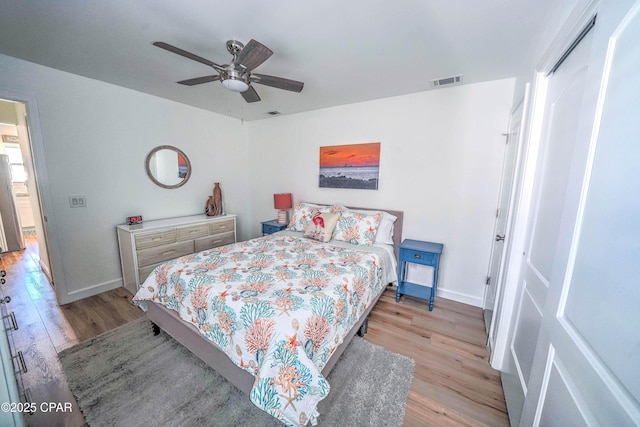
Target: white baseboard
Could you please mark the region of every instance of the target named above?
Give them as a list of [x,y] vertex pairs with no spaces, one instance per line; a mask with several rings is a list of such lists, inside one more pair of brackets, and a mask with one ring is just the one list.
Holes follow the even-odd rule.
[[483,299],[478,297],[454,291],[451,291],[446,289],[438,288],[436,292],[436,296],[455,301],[474,306],[482,308],[483,306]]
[[114,280],[97,284],[80,289],[74,290],[67,293],[68,294],[62,297],[63,301],[58,302],[61,304],[65,304],[69,303],[92,296],[118,288],[123,286],[122,278]]

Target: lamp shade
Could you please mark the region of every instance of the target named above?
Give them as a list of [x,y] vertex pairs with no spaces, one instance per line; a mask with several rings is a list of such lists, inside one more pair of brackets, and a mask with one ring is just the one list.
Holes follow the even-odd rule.
[[277,209],[288,209],[292,208],[292,197],[291,193],[281,193],[277,194],[274,194],[274,208]]

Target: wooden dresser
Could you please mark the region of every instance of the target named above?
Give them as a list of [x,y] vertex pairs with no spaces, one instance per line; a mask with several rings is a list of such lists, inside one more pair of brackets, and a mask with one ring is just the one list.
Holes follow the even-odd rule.
[[124,287],[135,294],[140,286],[156,266],[163,262],[200,251],[236,242],[236,215],[214,216],[210,217],[203,214],[198,215],[151,221],[136,225],[117,225],[117,230]]

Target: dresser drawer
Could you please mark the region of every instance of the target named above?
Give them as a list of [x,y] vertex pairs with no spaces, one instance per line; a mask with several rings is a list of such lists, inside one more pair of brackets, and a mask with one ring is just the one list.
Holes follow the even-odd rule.
[[198,252],[208,249],[225,245],[230,244],[235,242],[234,233],[233,231],[224,233],[195,240],[195,251]]
[[228,220],[225,220],[217,222],[211,223],[209,226],[209,234],[215,234],[227,232],[234,231],[234,222],[233,218]]
[[139,268],[176,258],[181,256],[190,254],[194,252],[194,241],[186,241],[171,244],[159,247],[154,247],[137,251],[138,263]]
[[168,229],[151,233],[139,234],[135,235],[135,245],[137,250],[144,249],[167,244],[176,242],[176,232],[174,228]]
[[186,227],[181,227],[176,229],[176,241],[190,240],[206,236],[209,234],[209,224],[202,224]]

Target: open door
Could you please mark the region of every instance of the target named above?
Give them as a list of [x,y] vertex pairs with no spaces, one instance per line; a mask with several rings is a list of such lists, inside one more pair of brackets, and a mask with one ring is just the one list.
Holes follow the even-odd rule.
[[[16,229],[22,239],[23,230],[34,231],[37,239],[39,264],[41,269],[53,286],[53,281],[48,254],[46,238],[40,204],[40,200],[33,158],[26,106],[21,102],[17,101],[0,99],[0,103],[3,112],[12,112],[8,116],[11,120],[5,120],[6,124],[2,126],[12,128],[12,138],[5,151],[12,150],[9,154],[16,152],[14,158],[20,158],[21,164],[12,164],[15,170],[13,172],[24,176],[19,183],[14,183],[20,188],[12,199],[16,202],[11,206],[7,203],[2,203],[2,209],[5,210],[10,208],[16,212]],[[2,166],[0,164],[0,183],[4,175]],[[2,199],[2,191],[0,191],[0,199]],[[23,243],[19,249],[25,248]],[[17,218],[22,217],[22,222]]]
[[485,325],[488,336],[487,344],[490,354],[493,350],[495,340],[494,333],[498,330],[496,322],[500,320],[493,315],[499,311],[501,301],[504,265],[504,256],[509,245],[513,211],[513,203],[515,192],[514,180],[517,174],[518,155],[521,151],[525,112],[525,108],[529,101],[529,84],[527,84],[524,97],[519,101],[511,111],[509,123],[509,132],[506,136],[506,146],[503,163],[500,192],[497,209],[491,253],[486,282],[483,304]]

